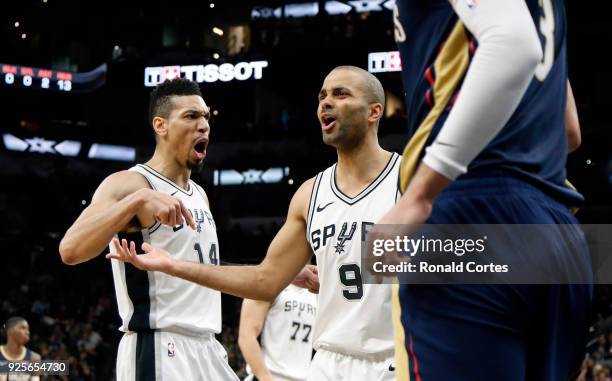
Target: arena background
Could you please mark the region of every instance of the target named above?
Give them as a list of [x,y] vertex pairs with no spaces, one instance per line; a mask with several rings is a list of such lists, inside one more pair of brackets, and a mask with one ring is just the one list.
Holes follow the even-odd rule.
[[[201,83],[204,98],[213,111],[211,139],[204,170],[193,177],[207,190],[218,228],[222,260],[234,263],[258,263],[264,255],[268,244],[284,220],[290,197],[302,182],[334,162],[336,152],[322,144],[316,112],[318,90],[326,73],[336,65],[348,64],[368,68],[368,53],[396,51],[390,0],[294,2],[266,1],[172,2],[168,4],[123,1],[87,2],[48,0],[27,0],[3,5],[0,28],[0,108],[1,112],[0,185],[0,321],[17,314],[29,319],[32,335],[29,347],[41,353],[44,359],[70,359],[72,380],[113,380],[116,347],[120,336],[110,266],[103,256],[75,267],[62,265],[57,246],[66,229],[89,201],[95,188],[107,175],[148,159],[155,143],[147,118],[149,87],[145,87],[145,67],[159,67],[268,61],[259,79],[251,78]],[[569,177],[589,202],[577,215],[584,223],[610,223],[612,219],[612,134],[610,124],[612,78],[605,58],[612,35],[603,5],[571,1],[567,2],[569,67],[582,127],[583,144],[568,160]],[[600,364],[610,366],[612,298],[610,286],[597,286],[592,316],[591,341],[585,353],[588,380]],[[379,133],[384,147],[400,152],[407,139],[400,72],[377,72],[387,92],[388,103]],[[240,299],[223,296],[223,342],[230,355],[230,363],[239,375],[244,375],[244,363],[236,343]],[[373,57],[377,69],[393,69],[398,63],[393,53]],[[50,69],[50,80],[29,76],[28,68]],[[253,67],[242,64],[243,76]]]

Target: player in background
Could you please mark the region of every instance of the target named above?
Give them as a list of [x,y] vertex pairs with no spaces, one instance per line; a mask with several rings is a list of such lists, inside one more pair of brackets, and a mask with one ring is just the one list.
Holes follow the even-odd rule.
[[[30,337],[29,323],[24,318],[15,316],[8,319],[4,325],[4,329],[6,333],[7,340],[5,344],[0,346],[0,365],[9,362],[24,362],[33,363],[41,361],[41,355],[27,348],[26,345],[29,341]],[[14,373],[10,374],[6,373],[0,373],[0,381],[39,381],[40,377],[31,373]]]
[[242,304],[238,342],[242,353],[247,363],[247,369],[249,376],[244,380],[255,381],[305,381],[312,356],[312,339],[316,313],[316,295],[303,288],[299,288],[293,285],[289,285],[271,302],[245,299]]

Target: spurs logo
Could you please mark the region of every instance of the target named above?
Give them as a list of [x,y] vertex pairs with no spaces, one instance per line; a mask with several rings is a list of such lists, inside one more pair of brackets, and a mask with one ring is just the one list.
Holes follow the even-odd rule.
[[346,241],[351,240],[356,230],[357,222],[352,223],[350,231],[347,233],[348,224],[346,221],[342,226],[341,230],[337,238],[337,243],[334,247],[337,254],[341,254],[344,253],[344,248]]
[[200,209],[196,209],[195,208],[193,217],[195,222],[197,226],[197,231],[199,234],[202,230],[202,224],[204,223],[205,219],[204,212]]

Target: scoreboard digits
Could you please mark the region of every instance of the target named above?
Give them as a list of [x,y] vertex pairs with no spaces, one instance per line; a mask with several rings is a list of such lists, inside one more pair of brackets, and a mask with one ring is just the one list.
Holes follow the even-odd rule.
[[107,64],[102,65],[90,72],[82,73],[78,73],[20,66],[8,64],[0,64],[0,86],[9,87],[15,87],[41,89],[47,91],[70,92],[89,92],[94,90],[101,86],[105,83]]

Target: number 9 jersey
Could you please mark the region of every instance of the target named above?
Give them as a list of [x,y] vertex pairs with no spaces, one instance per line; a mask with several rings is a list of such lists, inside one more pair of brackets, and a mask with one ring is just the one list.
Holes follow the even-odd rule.
[[343,194],[336,184],[336,164],[317,175],[313,188],[309,206],[307,234],[308,240],[316,256],[320,285],[317,316],[314,333],[314,350],[323,349],[353,356],[364,356],[373,355],[392,356],[394,351],[393,328],[391,313],[391,284],[363,284],[361,264],[361,245],[365,238],[367,232],[395,203],[398,196],[398,180],[400,157],[394,153],[384,169],[374,181],[360,193],[353,198]]
[[[221,329],[221,297],[219,292],[182,279],[159,272],[142,271],[129,264],[113,260],[112,268],[119,312],[122,322],[120,330],[124,332],[131,331],[166,330],[196,334],[209,332],[218,333]],[[136,241],[137,252],[141,252],[141,244],[145,242],[168,251],[170,255],[179,260],[219,265],[219,254],[216,227],[203,189],[189,179],[189,190],[183,189],[147,165],[138,165],[130,169],[144,176],[153,190],[177,197],[190,212],[196,225],[195,230],[185,224],[172,227],[157,223],[153,226],[137,232],[119,233],[117,238]],[[110,250],[114,252],[114,247],[110,244]]]

